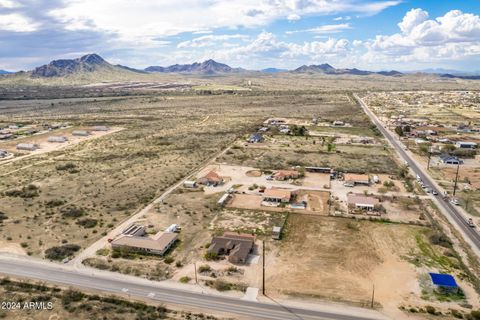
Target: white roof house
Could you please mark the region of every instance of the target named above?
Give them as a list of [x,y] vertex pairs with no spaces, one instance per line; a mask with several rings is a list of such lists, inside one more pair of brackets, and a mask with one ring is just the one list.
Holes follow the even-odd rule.
[[16,145],[16,149],[19,150],[34,151],[38,149],[39,147],[39,145],[38,144],[26,143],[20,143]]
[[473,149],[477,148],[477,143],[473,142],[465,141],[459,141],[455,143],[456,147],[461,148],[469,149]]
[[49,136],[48,138],[48,142],[55,143],[63,143],[68,141],[68,139],[64,136]]

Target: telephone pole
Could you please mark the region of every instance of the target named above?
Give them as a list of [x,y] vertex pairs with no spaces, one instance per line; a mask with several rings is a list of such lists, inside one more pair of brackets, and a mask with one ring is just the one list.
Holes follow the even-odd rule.
[[454,185],[453,196],[455,196],[457,187],[458,176],[459,174],[459,169],[460,163],[458,163],[457,166],[455,181]]
[[375,291],[375,287],[373,283],[372,293],[371,306],[372,310],[374,306],[374,299]]
[[427,172],[429,170],[431,157],[432,153],[431,150],[429,153],[427,165]]
[[197,271],[196,262],[194,262],[195,276],[195,281],[198,286],[198,282]]
[[265,297],[265,240],[263,240],[263,262],[262,279],[262,293]]

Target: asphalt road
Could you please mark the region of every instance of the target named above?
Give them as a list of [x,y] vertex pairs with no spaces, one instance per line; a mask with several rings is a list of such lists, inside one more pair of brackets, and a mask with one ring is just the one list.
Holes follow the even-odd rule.
[[401,157],[409,166],[421,179],[426,184],[433,190],[437,192],[438,196],[431,195],[432,199],[434,196],[436,201],[444,210],[443,211],[448,214],[447,218],[449,218],[459,230],[467,239],[464,239],[474,246],[475,252],[479,252],[480,248],[480,234],[473,228],[468,225],[467,220],[456,208],[456,207],[442,197],[443,192],[432,179],[425,168],[423,168],[402,148],[402,144],[395,138],[394,134],[384,127],[380,121],[372,111],[370,111],[363,101],[354,93],[354,96],[360,104],[363,109],[384,136]]
[[26,258],[13,258],[7,255],[0,255],[0,274],[49,282],[65,286],[75,287],[81,289],[97,290],[105,293],[118,294],[139,299],[190,307],[195,309],[218,311],[229,314],[235,314],[254,319],[276,319],[280,320],[289,319],[333,319],[346,320],[387,319],[377,311],[356,308],[354,312],[343,310],[341,306],[337,308],[342,311],[332,311],[332,308],[327,311],[311,310],[285,306],[278,303],[262,303],[244,300],[217,295],[211,295],[192,292],[174,288],[164,288],[157,283],[128,276],[123,277],[111,272],[96,272],[89,270],[80,271],[69,265],[61,265],[54,263]]

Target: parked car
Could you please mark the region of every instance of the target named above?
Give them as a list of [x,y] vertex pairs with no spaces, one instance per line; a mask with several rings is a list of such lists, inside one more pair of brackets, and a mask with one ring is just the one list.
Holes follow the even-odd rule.
[[433,195],[437,196],[438,194],[438,192],[434,190],[432,192]]

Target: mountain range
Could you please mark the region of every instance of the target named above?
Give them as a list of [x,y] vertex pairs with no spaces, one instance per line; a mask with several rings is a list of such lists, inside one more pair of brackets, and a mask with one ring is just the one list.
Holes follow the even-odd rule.
[[[389,71],[381,71],[377,72],[373,71],[362,70],[355,68],[336,68],[327,63],[315,65],[304,65],[292,70],[277,68],[268,68],[257,71],[247,70],[240,68],[233,68],[225,64],[217,62],[211,59],[201,62],[197,62],[190,64],[178,64],[167,66],[150,66],[142,70],[137,69],[121,65],[114,65],[108,62],[97,54],[93,53],[74,59],[66,59],[54,60],[49,63],[36,68],[28,73],[32,78],[43,78],[64,77],[74,75],[79,75],[98,72],[104,75],[115,74],[127,77],[133,73],[149,74],[150,73],[178,73],[208,75],[255,72],[270,73],[278,73],[285,72],[297,74],[350,75],[364,76],[373,75],[379,75],[383,76],[396,77],[406,75],[403,73],[395,70]],[[480,79],[475,75],[465,75],[446,73],[436,74],[444,78]],[[0,74],[10,74],[10,72],[0,70]]]
[[0,70],[0,75],[12,74],[13,73],[5,70]]

